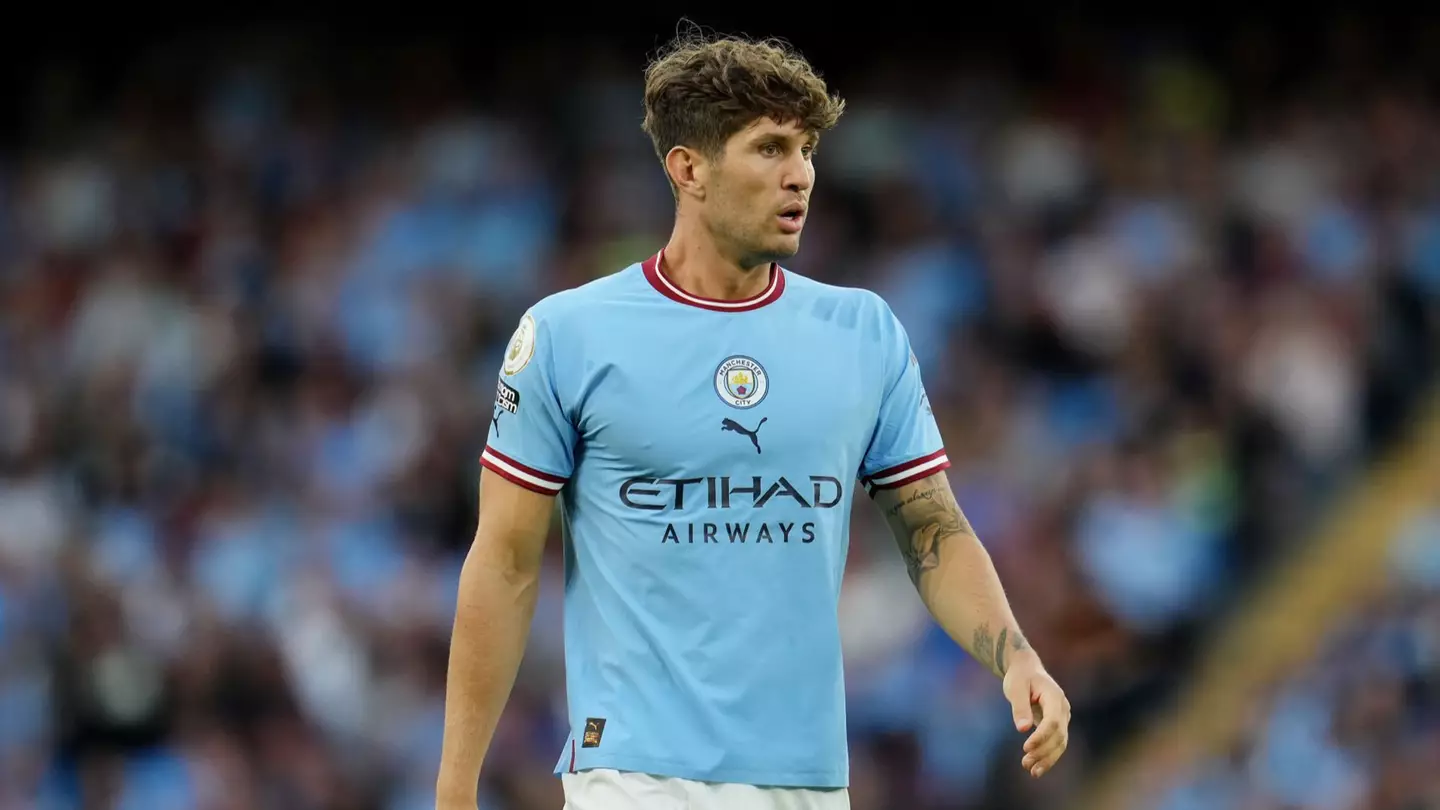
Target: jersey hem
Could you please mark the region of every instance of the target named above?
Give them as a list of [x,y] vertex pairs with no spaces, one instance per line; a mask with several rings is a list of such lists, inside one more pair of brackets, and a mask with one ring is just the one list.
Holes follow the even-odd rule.
[[553,774],[575,773],[600,768],[609,768],[625,772],[645,773],[654,776],[689,780],[698,782],[744,784],[765,787],[812,789],[848,789],[848,774],[845,769],[827,769],[812,771],[776,771],[765,769],[735,768],[717,768],[709,769],[688,767],[676,762],[655,758],[636,757],[621,754],[606,756],[582,756],[583,762],[571,762],[569,768],[556,767]]
[[868,495],[873,496],[876,491],[901,487],[947,469],[951,466],[946,450],[942,447],[938,450],[903,463],[888,467],[862,479]]
[[567,478],[544,472],[524,464],[487,446],[481,453],[480,464],[510,482],[537,493],[545,495],[557,495],[567,482]]

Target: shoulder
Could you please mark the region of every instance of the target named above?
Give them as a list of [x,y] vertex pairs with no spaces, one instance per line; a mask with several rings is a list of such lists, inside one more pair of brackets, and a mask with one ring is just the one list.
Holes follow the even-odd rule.
[[564,376],[576,367],[583,354],[583,348],[594,343],[597,338],[615,330],[614,314],[619,308],[612,305],[635,293],[638,278],[643,283],[639,264],[634,264],[615,273],[577,286],[552,293],[536,301],[522,313],[507,344],[503,370],[508,374],[514,374],[538,357],[549,374]]
[[786,269],[786,294],[795,296],[799,305],[810,309],[819,317],[833,319],[843,325],[857,327],[877,336],[889,334],[900,328],[899,323],[890,306],[881,295],[870,289],[825,283]]
[[554,292],[538,300],[527,309],[522,319],[528,318],[549,334],[565,333],[594,322],[596,314],[605,312],[609,306],[622,300],[637,289],[637,281],[641,279],[640,264],[633,264],[615,273],[601,277],[581,285]]

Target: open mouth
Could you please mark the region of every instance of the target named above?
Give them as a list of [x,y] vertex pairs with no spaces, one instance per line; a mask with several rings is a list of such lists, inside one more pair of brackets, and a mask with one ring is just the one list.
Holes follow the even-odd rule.
[[805,215],[805,209],[803,205],[797,204],[785,207],[779,214],[779,218],[783,228],[787,230],[797,231],[802,226]]

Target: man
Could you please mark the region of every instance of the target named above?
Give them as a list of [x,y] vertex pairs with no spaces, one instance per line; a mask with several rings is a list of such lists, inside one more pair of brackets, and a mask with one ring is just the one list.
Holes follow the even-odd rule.
[[797,277],[775,263],[797,254],[815,177],[812,160],[819,135],[835,125],[844,107],[800,56],[774,44],[729,39],[681,41],[646,71],[645,124],[676,195],[678,212],[670,242],[654,256],[604,279],[547,297],[525,314],[505,354],[483,466],[478,530],[463,571],[450,663],[439,806],[456,810],[475,807],[477,775],[515,678],[536,599],[538,573],[556,496],[565,532],[565,627],[570,735],[556,765],[571,810],[623,808],[848,808],[847,738],[837,604],[848,544],[848,516],[857,478],[886,515],[922,600],[945,630],[1002,680],[1018,731],[1030,731],[1020,762],[1035,777],[1051,768],[1066,748],[1069,704],[1017,626],[989,557],[957,506],[944,472],[949,463],[904,330],[878,295]]

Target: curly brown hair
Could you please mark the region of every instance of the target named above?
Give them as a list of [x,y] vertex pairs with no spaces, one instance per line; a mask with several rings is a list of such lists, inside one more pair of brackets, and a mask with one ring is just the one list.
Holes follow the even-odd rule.
[[834,128],[845,108],[844,100],[828,91],[827,86],[807,60],[785,43],[774,39],[758,41],[731,36],[708,38],[698,32],[680,36],[651,63],[645,73],[643,130],[650,136],[661,162],[676,145],[686,145],[712,157],[720,155],[728,139],[764,115],[779,123],[798,122],[804,129],[818,133]]

